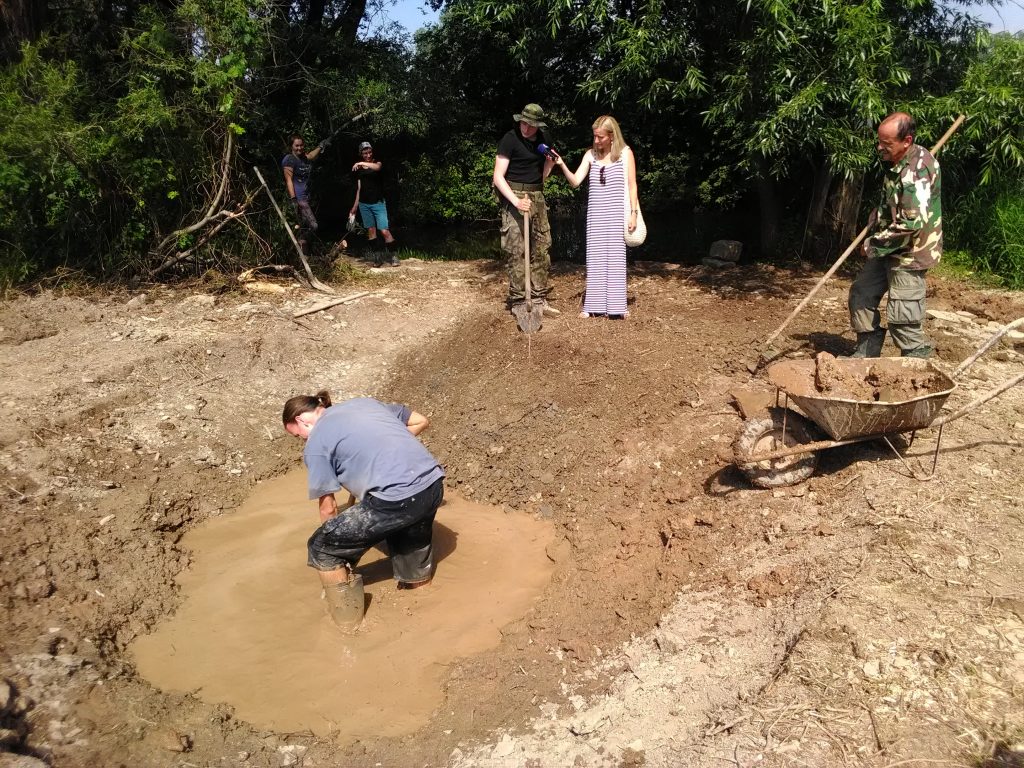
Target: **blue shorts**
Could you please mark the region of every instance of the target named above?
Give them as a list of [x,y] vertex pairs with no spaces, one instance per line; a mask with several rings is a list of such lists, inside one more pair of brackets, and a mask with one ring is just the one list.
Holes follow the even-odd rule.
[[368,204],[360,202],[358,207],[363,226],[368,229],[388,230],[389,226],[387,211],[385,201],[381,201],[376,203]]

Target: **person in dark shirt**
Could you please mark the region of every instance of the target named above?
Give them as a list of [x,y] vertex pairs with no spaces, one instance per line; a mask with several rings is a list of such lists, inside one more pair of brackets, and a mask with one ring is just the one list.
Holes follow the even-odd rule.
[[501,217],[501,243],[506,255],[509,280],[508,306],[513,309],[525,301],[525,271],[524,212],[530,212],[531,296],[540,300],[545,316],[556,316],[562,313],[548,303],[551,233],[542,185],[554,166],[554,158],[538,151],[539,144],[545,143],[542,130],[547,127],[541,105],[530,103],[518,114],[512,115],[517,125],[500,140],[495,159],[492,182],[498,194]]
[[[360,160],[353,165],[352,172],[356,179],[356,195],[349,216],[350,222],[358,209],[363,225],[367,230],[368,249],[374,254],[374,263],[379,266],[387,258],[394,267],[400,263],[396,251],[395,239],[390,231],[381,170],[383,164],[375,158],[372,146],[367,140],[359,145]],[[378,229],[384,241],[384,250],[376,250]]]
[[281,165],[289,198],[294,206],[299,222],[297,239],[303,252],[307,254],[307,246],[310,235],[317,231],[318,223],[309,204],[309,189],[312,172],[313,163],[330,144],[330,139],[326,139],[314,149],[307,153],[304,148],[304,141],[301,135],[295,134],[290,139],[291,152],[282,159]]

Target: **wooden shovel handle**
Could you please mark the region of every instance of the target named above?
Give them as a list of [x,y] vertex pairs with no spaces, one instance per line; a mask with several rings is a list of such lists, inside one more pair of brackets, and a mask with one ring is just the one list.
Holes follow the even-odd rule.
[[523,211],[524,229],[524,248],[525,270],[525,299],[528,311],[532,309],[531,304],[531,272],[530,249],[530,211]]

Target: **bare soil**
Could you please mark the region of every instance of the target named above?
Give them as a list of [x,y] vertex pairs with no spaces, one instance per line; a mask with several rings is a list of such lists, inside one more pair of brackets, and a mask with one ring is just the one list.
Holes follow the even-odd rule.
[[[901,462],[884,444],[867,443],[824,452],[816,476],[794,489],[753,490],[732,466],[731,443],[741,424],[731,392],[771,387],[746,371],[766,337],[817,277],[755,265],[722,269],[637,263],[631,267],[629,320],[577,319],[583,271],[564,265],[554,278],[562,315],[525,337],[502,307],[505,280],[494,263],[406,263],[338,289],[371,295],[294,321],[292,311],[317,299],[290,285],[283,292],[215,295],[157,287],[143,298],[121,294],[23,296],[0,308],[3,425],[0,429],[0,626],[0,748],[64,766],[673,766],[974,764],[1024,739],[1024,552],[1020,545],[1024,392],[1015,388],[945,430],[935,479],[912,479],[930,469],[936,434],[920,433]],[[256,729],[227,707],[154,689],[127,662],[125,647],[180,604],[175,578],[191,561],[180,540],[188,529],[232,510],[260,482],[299,464],[301,446],[280,430],[279,409],[285,397],[325,387],[339,398],[364,394],[408,403],[432,418],[423,439],[448,468],[448,483],[465,496],[551,520],[559,533],[548,553],[556,574],[537,608],[503,628],[501,646],[451,666],[442,705],[427,727],[405,737],[354,742]],[[1024,297],[932,279],[930,307],[972,315],[930,324],[942,368],[950,371],[997,325],[1024,315]],[[835,281],[820,293],[788,332],[790,355],[847,354],[854,347],[843,307],[847,282]],[[971,370],[946,407],[958,407],[1021,369],[1021,342],[1010,339]],[[296,498],[296,514],[313,514]]]

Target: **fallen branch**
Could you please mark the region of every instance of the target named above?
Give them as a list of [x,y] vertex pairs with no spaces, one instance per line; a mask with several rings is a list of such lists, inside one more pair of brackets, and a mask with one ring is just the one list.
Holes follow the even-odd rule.
[[326,293],[334,293],[331,288],[317,279],[313,274],[305,255],[284,215],[258,167],[252,167],[267,194],[297,252],[310,284],[314,289]]
[[886,747],[885,743],[881,737],[875,713],[871,707],[864,705],[870,720],[874,737],[877,752],[883,752]]
[[750,715],[746,714],[708,731],[704,733],[704,738],[710,738],[733,728],[749,719]]
[[319,312],[341,304],[345,304],[370,294],[369,290],[344,297],[325,301],[306,309],[300,310],[293,313],[292,317],[296,318]]
[[295,269],[292,265],[268,264],[247,269],[240,273],[237,278],[238,282],[243,283],[255,280],[257,273],[264,272],[290,273],[293,277],[296,276]]
[[[206,225],[217,219],[221,219],[216,225],[202,235],[192,247],[168,257],[158,266],[149,272],[149,277],[152,278],[169,268],[179,263],[190,256],[198,249],[208,242],[225,226],[230,222],[244,216],[246,207],[249,201],[241,204],[233,211],[223,210],[206,218],[194,226],[199,227]],[[180,233],[184,233],[183,229]]]
[[232,211],[224,210],[218,211],[224,196],[230,174],[231,156],[234,149],[234,134],[228,130],[220,160],[220,179],[217,185],[217,190],[201,219],[193,224],[177,229],[167,235],[152,252],[158,255],[163,253],[186,234],[196,232],[217,220],[222,219],[214,228],[203,236],[195,246],[166,258],[160,265],[149,272],[151,279],[161,272],[186,258],[207,242],[229,221],[243,215],[246,207],[252,201],[252,197]]

